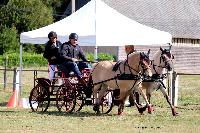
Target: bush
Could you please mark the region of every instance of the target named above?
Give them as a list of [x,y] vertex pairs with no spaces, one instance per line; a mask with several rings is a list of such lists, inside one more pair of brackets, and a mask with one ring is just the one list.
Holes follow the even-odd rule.
[[[97,54],[98,58],[97,60],[100,61],[105,60],[109,60],[114,61],[115,59],[113,55],[106,53],[99,53]],[[91,61],[94,61],[94,54],[90,53],[86,53],[87,59]]]
[[[23,65],[24,67],[37,66],[35,67],[40,66],[45,66],[49,63],[47,61],[43,56],[43,54],[28,53],[24,52],[26,53],[23,53],[23,59],[22,57],[23,63]],[[18,53],[9,53],[7,54],[2,55],[4,56],[0,56],[0,65],[2,66],[4,65],[4,61],[7,57],[8,63],[7,65],[9,68],[14,67],[19,67],[20,63],[20,54]],[[98,59],[99,61],[106,60],[112,60],[113,62],[114,58],[113,55],[106,53],[98,53]],[[86,53],[86,57],[87,55],[88,60],[93,61],[94,61],[94,55],[91,53]]]
[[[22,58],[23,62],[23,66],[25,67],[36,66],[46,66],[47,64],[47,62],[45,58],[43,58],[42,54],[23,53],[23,57]],[[0,59],[1,60],[0,63],[3,65],[5,59],[7,58],[8,62],[7,66],[10,68],[13,67],[19,67],[20,63],[20,57],[19,53],[14,53],[10,54],[4,54]]]

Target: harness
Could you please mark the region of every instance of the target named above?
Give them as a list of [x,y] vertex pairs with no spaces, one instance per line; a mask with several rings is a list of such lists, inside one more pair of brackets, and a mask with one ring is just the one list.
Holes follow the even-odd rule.
[[[135,81],[133,85],[130,89],[130,90],[134,87],[138,80],[143,79],[143,75],[139,72],[133,68],[128,64],[128,56],[127,54],[127,58],[124,63],[125,64],[121,64],[124,62],[122,61],[118,61],[113,67],[112,71],[116,72],[118,69],[119,73],[120,74],[118,74],[112,78],[102,81],[95,83],[93,83],[93,86],[99,84],[112,80],[115,80],[117,86],[119,87],[118,82],[116,81],[121,80],[135,80]],[[145,70],[146,70],[142,64],[141,59],[140,59],[138,67],[141,65],[144,71]],[[126,71],[125,73],[126,67],[128,67],[130,73],[126,73]],[[93,72],[95,68],[100,64],[98,63],[94,68],[92,72],[91,73]],[[132,70],[133,71],[135,71],[137,73],[139,74],[133,74]],[[122,71],[120,65],[123,65],[123,69]],[[142,82],[141,80],[140,84]]]
[[[167,69],[168,63],[170,60],[166,61],[164,56],[163,55],[171,52],[168,51],[166,50],[163,51],[162,52],[160,58],[160,64],[158,65],[156,65],[154,64],[154,60],[152,60],[153,68],[154,72],[155,70],[156,75],[160,75],[161,74],[157,74],[159,73],[157,72],[155,67],[158,66],[156,67],[165,68]],[[159,65],[162,64],[161,63],[162,60],[165,64],[164,66]]]
[[[144,79],[144,82],[159,82],[160,84],[157,90],[159,90],[162,85],[166,90],[165,84],[164,86],[163,80],[167,77],[168,73],[168,72],[163,74],[159,74],[156,70],[156,66],[162,68],[166,68],[166,70],[168,66],[167,66],[169,61],[171,60],[169,60],[167,61],[163,55],[165,54],[170,58],[172,56],[170,54],[170,57],[166,54],[168,53],[170,53],[170,50],[165,50],[167,49],[163,50],[160,57],[160,62],[159,60],[160,64],[158,65],[155,65],[154,63],[154,59],[152,62],[153,66],[152,64],[153,68],[153,70],[154,70],[156,74],[153,74],[151,78],[152,79]],[[166,64],[163,66],[159,65],[162,63],[161,62],[162,61]]]

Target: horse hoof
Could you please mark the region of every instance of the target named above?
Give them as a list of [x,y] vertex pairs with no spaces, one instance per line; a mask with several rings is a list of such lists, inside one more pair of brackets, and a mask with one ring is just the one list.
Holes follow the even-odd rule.
[[119,117],[120,116],[123,116],[125,114],[122,112],[118,112]]
[[153,110],[153,108],[150,104],[148,107],[148,113],[151,114],[152,114]]
[[95,112],[99,112],[99,108],[96,104],[95,106],[94,104],[93,109]]
[[179,116],[179,115],[176,111],[174,107],[172,110],[172,115],[175,116]]
[[179,113],[175,112],[172,112],[172,115],[175,116],[179,116]]
[[147,106],[146,105],[144,106],[139,106],[138,110],[140,114],[144,114],[142,113],[146,110]]
[[179,113],[174,113],[173,116],[179,116]]
[[101,115],[100,111],[96,111],[96,115]]

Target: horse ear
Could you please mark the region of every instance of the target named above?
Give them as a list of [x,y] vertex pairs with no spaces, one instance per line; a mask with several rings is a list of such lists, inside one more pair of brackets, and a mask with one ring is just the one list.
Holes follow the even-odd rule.
[[164,51],[161,46],[160,49],[162,52]]
[[174,59],[174,55],[172,55],[172,59]]
[[144,53],[142,52],[140,52],[140,57],[143,58],[144,57]]
[[169,51],[171,51],[172,44],[171,46],[169,43]]
[[147,55],[149,56],[150,52],[150,50],[149,48]]

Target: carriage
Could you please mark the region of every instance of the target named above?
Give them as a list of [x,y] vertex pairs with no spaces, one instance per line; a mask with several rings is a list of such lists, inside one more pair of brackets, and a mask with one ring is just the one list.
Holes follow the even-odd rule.
[[[29,100],[32,111],[41,111],[43,112],[47,110],[51,101],[56,101],[56,105],[59,111],[63,111],[69,113],[73,111],[80,111],[84,105],[93,105],[93,110],[97,113],[109,113],[114,105],[118,105],[118,113],[120,116],[123,112],[125,100],[128,95],[132,94],[133,90],[139,90],[145,101],[148,109],[148,113],[151,113],[153,110],[145,94],[141,85],[146,79],[152,75],[150,65],[149,52],[146,54],[142,52],[136,52],[127,57],[127,59],[122,62],[113,63],[113,62],[106,61],[95,63],[92,70],[87,68],[82,71],[83,76],[87,82],[87,87],[86,87],[78,81],[75,75],[71,74],[66,75],[61,71],[56,72],[57,74],[52,83],[47,79],[43,78],[39,78],[38,79],[36,75],[34,79],[35,84],[30,94]],[[168,97],[166,96],[167,100],[171,107],[173,115],[176,115],[174,108],[169,101]],[[58,85],[54,83],[59,80],[62,80],[62,84]],[[139,111],[144,109],[136,105]],[[159,59],[161,58],[159,55]]]
[[[65,112],[70,113],[73,111],[80,111],[83,107],[85,105],[90,105],[94,104],[94,99],[91,91],[87,90],[83,84],[79,83],[77,77],[72,72],[67,75],[65,75],[62,71],[58,69],[55,73],[55,74],[54,78],[52,82],[48,79],[46,78],[38,78],[37,75],[38,71],[34,71],[34,86],[30,93],[29,100],[30,106],[32,111],[37,112],[43,112],[47,111],[51,101],[55,101],[57,109],[61,112]],[[111,107],[112,98],[111,100],[113,92],[108,91],[110,92],[105,95],[105,96],[102,103],[101,108],[102,113],[107,113],[111,110],[110,105]],[[89,81],[89,77],[91,69],[90,68],[86,68],[82,70],[83,78],[87,81]]]

